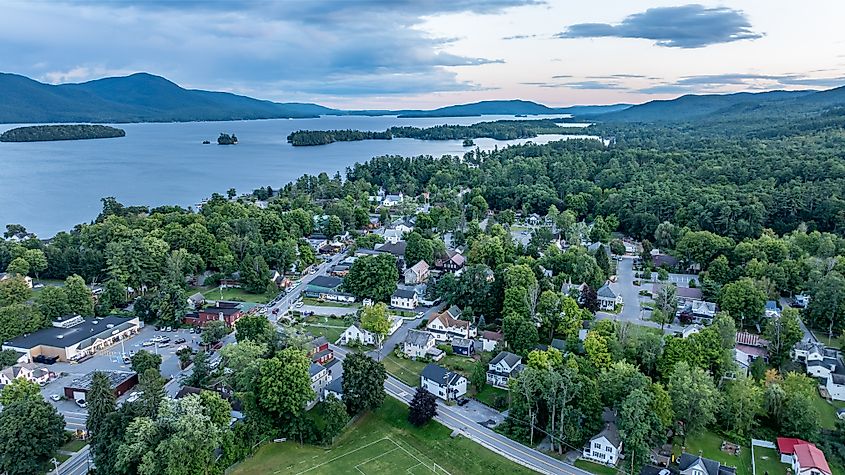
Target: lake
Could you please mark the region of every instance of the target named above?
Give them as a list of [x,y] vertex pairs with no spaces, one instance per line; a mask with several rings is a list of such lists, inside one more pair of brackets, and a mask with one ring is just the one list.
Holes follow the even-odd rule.
[[[466,125],[483,121],[514,118],[509,115],[459,118],[334,117],[215,122],[116,124],[126,131],[126,137],[110,139],[0,144],[0,226],[10,223],[19,223],[43,238],[96,218],[101,209],[101,197],[113,196],[124,205],[194,205],[215,192],[223,194],[232,187],[240,194],[268,184],[276,189],[304,174],[344,172],[347,166],[381,155],[462,155],[468,150],[458,141],[428,141],[404,139],[340,142],[322,146],[293,147],[285,140],[290,132],[305,129],[322,130],[337,129],[384,130],[395,125],[423,127],[442,124]],[[484,150],[525,142],[530,140],[499,141],[488,139],[475,139],[476,145]],[[216,139],[220,132],[235,133],[240,141],[236,146],[217,146]],[[542,135],[529,141],[543,143],[577,136]],[[20,124],[1,124],[0,133]],[[212,145],[201,145],[203,140],[210,140]]]

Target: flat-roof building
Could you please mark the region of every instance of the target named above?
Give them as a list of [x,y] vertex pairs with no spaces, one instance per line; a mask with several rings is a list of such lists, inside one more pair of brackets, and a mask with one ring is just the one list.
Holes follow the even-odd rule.
[[[139,382],[137,373],[124,371],[100,371],[109,378],[110,385],[116,397],[120,396],[136,385]],[[87,393],[90,389],[95,372],[91,372],[87,374],[71,381],[64,388],[64,396],[73,400],[85,399]]]
[[139,332],[141,327],[139,319],[113,315],[100,318],[84,318],[80,316],[69,317],[53,321],[52,326],[15,338],[10,341],[3,343],[2,348],[14,350],[25,355],[30,361],[39,356],[54,358],[65,362],[91,355]]

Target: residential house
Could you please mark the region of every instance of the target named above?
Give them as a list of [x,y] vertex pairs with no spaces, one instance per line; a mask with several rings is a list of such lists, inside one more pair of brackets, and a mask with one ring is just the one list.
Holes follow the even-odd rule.
[[807,341],[797,343],[793,350],[793,359],[805,364],[807,374],[820,379],[827,380],[829,375],[833,373],[841,373],[845,372],[845,368],[842,368],[835,350],[827,347],[820,343]]
[[187,298],[187,304],[193,309],[199,309],[205,302],[205,298],[202,293],[198,292]]
[[342,385],[343,377],[341,376],[333,379],[324,387],[323,392],[323,400],[327,399],[329,395],[332,395],[341,401],[343,398],[343,383]]
[[766,318],[775,318],[781,316],[781,310],[779,307],[777,302],[773,300],[768,300],[765,305],[764,316]]
[[348,345],[351,343],[356,342],[363,345],[375,345],[377,340],[375,334],[361,327],[360,323],[355,322],[346,329],[341,335],[338,341],[343,345]]
[[536,213],[532,213],[525,219],[525,223],[528,225],[533,226],[537,226],[542,222],[542,218],[537,214]]
[[311,382],[311,387],[315,394],[315,399],[309,402],[306,407],[309,409],[322,399],[325,387],[331,382],[332,378],[331,374],[326,367],[321,364],[312,362],[309,367],[309,374]]
[[698,300],[694,300],[683,308],[679,313],[682,318],[686,315],[688,319],[700,323],[710,323],[715,316],[717,311],[717,307],[715,303]]
[[462,270],[466,263],[466,258],[460,253],[453,250],[449,250],[444,257],[437,259],[435,263],[435,268],[446,272],[450,272],[454,273]]
[[672,256],[665,254],[660,254],[658,250],[653,250],[651,257],[652,261],[652,265],[656,268],[664,268],[668,270],[676,270],[679,266],[679,260]]
[[518,355],[506,351],[502,351],[488,363],[487,383],[499,388],[508,389],[508,382],[510,378],[520,373],[523,369],[522,358]]
[[415,309],[418,304],[418,301],[416,292],[412,290],[397,289],[391,296],[391,306],[398,308],[410,310]]
[[428,332],[417,330],[409,330],[403,343],[403,353],[410,358],[416,359],[417,358],[425,357],[431,349],[435,347],[436,341],[433,335]]
[[387,207],[393,207],[403,202],[404,196],[401,192],[397,194],[386,194],[381,202],[382,206]]
[[[4,273],[0,273],[0,282],[12,278],[17,276],[14,274],[3,272]],[[31,277],[27,276],[22,276],[28,287],[31,289],[33,288],[33,281]]]
[[692,324],[691,325],[685,326],[681,332],[680,331],[680,336],[684,339],[688,338],[695,334],[699,333],[703,328],[700,324]]
[[308,283],[305,288],[304,295],[307,297],[330,301],[339,302],[350,303],[355,301],[355,296],[341,291],[340,288],[344,279],[332,276],[317,276]]
[[464,356],[471,357],[475,352],[475,341],[471,339],[462,338],[458,337],[454,337],[451,342],[451,346],[454,354]]
[[613,291],[608,283],[606,283],[596,291],[599,308],[602,310],[607,311],[613,311],[617,305],[622,305],[623,301],[622,296]]
[[306,239],[311,248],[318,252],[323,248],[329,244],[329,238],[322,234],[316,234],[316,233],[304,239]]
[[[696,301],[701,301],[703,297],[702,290],[699,288],[683,287],[676,287],[677,309],[681,310]],[[652,287],[652,295],[655,299],[659,290],[667,285],[675,285],[673,284],[655,283]]]
[[781,463],[792,465],[794,454],[794,448],[796,445],[809,444],[811,443],[798,438],[776,437],[776,444],[779,455]]
[[681,475],[736,475],[736,468],[723,465],[719,462],[684,452],[678,459],[678,467]]
[[579,304],[583,304],[583,301],[581,297],[583,291],[588,287],[586,283],[582,283],[579,285],[571,284],[573,282],[569,281],[561,286],[561,293],[566,296],[569,296],[575,299]]
[[308,355],[313,363],[324,365],[325,364],[334,358],[334,353],[329,344],[328,340],[323,336],[319,336],[308,343]]
[[494,351],[496,345],[504,341],[504,335],[500,332],[486,331],[482,331],[480,339],[483,351]]
[[835,373],[830,373],[827,378],[825,387],[831,399],[838,401],[845,401],[845,374]]
[[742,373],[747,375],[752,362],[761,357],[764,361],[768,361],[768,346],[769,342],[757,335],[742,331],[736,334],[734,353],[736,363]]
[[452,401],[456,400],[465,394],[467,390],[467,380],[460,374],[446,370],[446,369],[434,364],[428,364],[423,370],[420,377],[421,383],[421,387],[430,393],[446,401]]
[[454,337],[470,339],[477,337],[477,329],[471,325],[469,321],[459,319],[463,312],[456,306],[452,306],[445,311],[430,316],[426,326],[427,330],[433,333],[438,341],[448,342]]
[[393,228],[385,229],[382,232],[376,233],[382,236],[385,242],[395,244],[402,240],[403,234],[401,230]]
[[399,241],[394,243],[389,242],[382,244],[377,244],[374,249],[379,253],[387,253],[391,254],[399,260],[404,261],[404,257],[407,246],[407,241]]
[[25,379],[31,382],[43,385],[49,381],[50,377],[50,371],[31,363],[26,363],[22,364],[17,364],[6,368],[0,371],[0,388],[4,387],[16,379]]
[[194,326],[204,326],[211,321],[223,321],[230,329],[244,314],[240,302],[222,301],[215,301],[212,305],[187,314],[183,318],[184,323]]
[[813,444],[800,444],[794,446],[794,452],[792,466],[793,475],[831,475],[831,470],[825,457],[824,453]]
[[429,276],[429,265],[423,260],[421,260],[411,267],[405,270],[404,275],[404,281],[406,285],[414,285],[425,282]]
[[615,413],[608,409],[605,409],[603,415],[604,428],[597,434],[592,437],[585,445],[583,449],[581,458],[607,465],[615,466],[620,458],[622,449],[622,440],[617,427]]

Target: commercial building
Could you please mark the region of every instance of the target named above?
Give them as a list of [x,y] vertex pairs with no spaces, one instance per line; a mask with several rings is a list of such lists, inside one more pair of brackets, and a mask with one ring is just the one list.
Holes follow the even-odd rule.
[[[123,395],[138,383],[138,376],[136,372],[116,371],[100,371],[106,375],[110,382],[111,387],[114,392],[115,398]],[[95,372],[92,372],[73,380],[64,387],[64,396],[73,400],[85,400],[87,392],[91,389],[92,382]]]

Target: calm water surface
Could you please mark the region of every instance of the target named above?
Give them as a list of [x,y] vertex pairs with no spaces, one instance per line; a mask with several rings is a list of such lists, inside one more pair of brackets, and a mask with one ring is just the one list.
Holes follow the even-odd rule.
[[[442,124],[466,124],[512,117],[487,116],[468,118],[436,118],[400,119],[393,117],[324,117],[317,119],[290,119],[218,122],[119,124],[126,132],[126,137],[113,139],[23,143],[0,143],[0,226],[10,223],[20,223],[43,238],[95,218],[101,209],[100,197],[113,196],[126,205],[192,205],[216,192],[223,194],[233,186],[240,194],[267,185],[277,188],[305,174],[342,172],[348,166],[381,155],[461,155],[466,152],[459,141],[428,141],[404,139],[344,142],[312,147],[293,147],[285,141],[290,132],[303,129],[325,130],[334,129],[384,130],[393,125],[409,125],[421,127]],[[235,146],[218,146],[215,142],[220,132],[235,133],[240,143]],[[490,139],[476,139],[475,143],[483,150],[526,141],[498,141]],[[531,140],[537,144],[559,139],[565,136],[545,135]],[[0,124],[0,133],[18,125]],[[211,140],[213,145],[201,145],[202,140]]]

